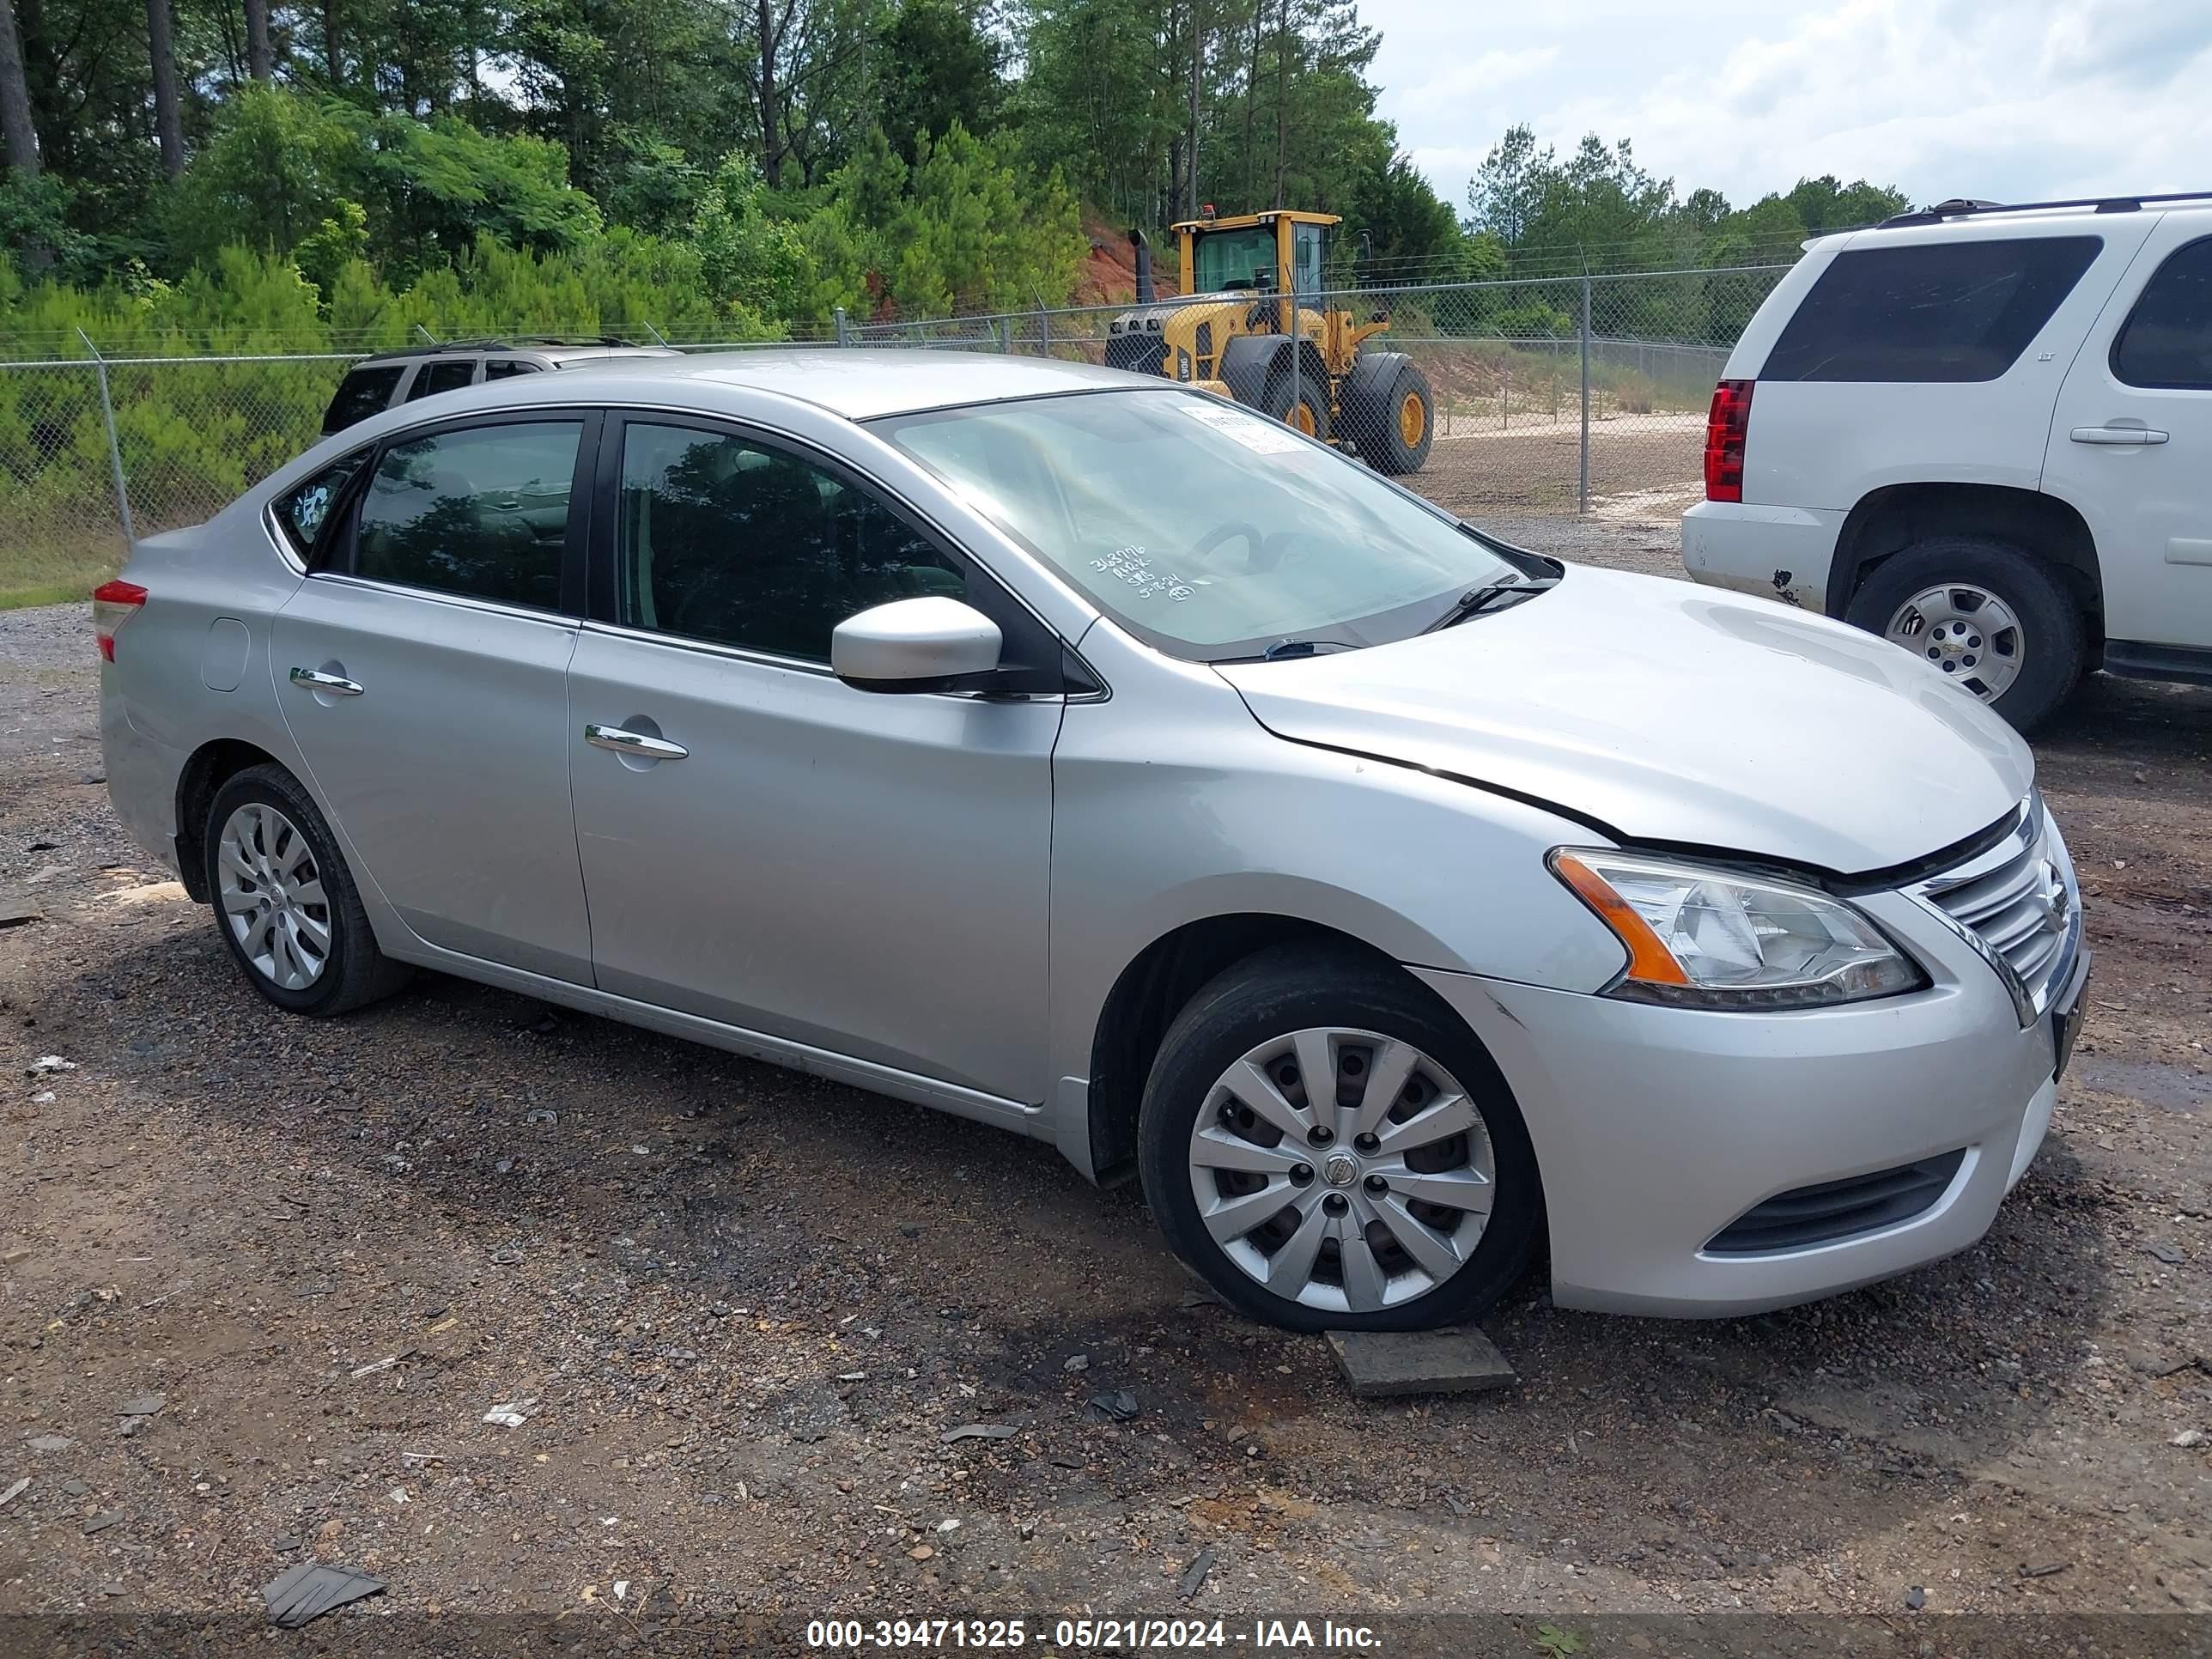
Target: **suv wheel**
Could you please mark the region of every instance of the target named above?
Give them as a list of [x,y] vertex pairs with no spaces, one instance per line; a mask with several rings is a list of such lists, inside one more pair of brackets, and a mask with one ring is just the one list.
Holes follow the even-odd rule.
[[210,809],[204,840],[212,906],[220,933],[248,981],[265,999],[289,1012],[313,1015],[337,1014],[387,995],[404,983],[412,970],[384,957],[375,942],[352,878],[322,816],[296,780],[281,766],[268,763],[239,772],[217,791]]
[[1146,1195],[1174,1249],[1237,1309],[1287,1328],[1419,1329],[1475,1317],[1493,1305],[1525,1269],[1543,1214],[1536,1164],[1524,1125],[1496,1067],[1474,1036],[1420,988],[1395,973],[1334,952],[1294,945],[1261,953],[1223,972],[1193,999],[1167,1032],[1147,1085],[1140,1119],[1140,1169]]
[[2080,608],[2054,572],[2022,550],[2001,541],[1945,536],[1915,543],[1878,566],[1848,604],[1846,620],[1915,653],[2026,734],[2042,724],[2071,693],[2082,671],[2085,647]]

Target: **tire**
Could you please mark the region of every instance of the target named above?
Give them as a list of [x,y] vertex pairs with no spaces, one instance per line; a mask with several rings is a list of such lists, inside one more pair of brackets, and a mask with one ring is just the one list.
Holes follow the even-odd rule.
[[[1844,619],[1922,654],[2025,734],[2033,732],[2058,708],[2077,684],[2086,660],[2083,618],[2078,604],[2053,570],[2020,547],[1981,538],[1941,537],[1914,543],[1877,566],[1851,597]],[[1978,628],[1983,618],[2008,611],[2016,625],[1992,632]],[[1990,671],[2009,666],[2009,675]]]
[[[1169,1028],[1147,1081],[1139,1117],[1139,1171],[1146,1195],[1171,1247],[1232,1305],[1255,1319],[1292,1329],[1417,1329],[1473,1319],[1493,1306],[1525,1270],[1542,1227],[1543,1206],[1538,1170],[1525,1126],[1501,1074],[1474,1036],[1433,996],[1398,972],[1344,952],[1294,945],[1263,951],[1224,971],[1194,995]],[[1410,1152],[1358,1135],[1301,1147],[1224,1089],[1231,1068],[1274,1044],[1285,1051],[1261,1061],[1278,1079],[1300,1052],[1328,1052],[1337,1070],[1339,1127],[1356,1124],[1366,1061],[1394,1052],[1383,1044],[1410,1046],[1416,1064],[1382,1123],[1386,1133],[1421,1140]],[[1451,1198],[1464,1198],[1488,1153],[1487,1218],[1459,1206],[1434,1206],[1370,1185],[1382,1170]],[[1431,1111],[1459,1110],[1437,1094],[1453,1082],[1475,1109],[1466,1133],[1437,1140]],[[1425,1273],[1399,1237],[1413,1237],[1425,1259],[1437,1259],[1437,1236],[1456,1268]],[[1273,1110],[1303,1111],[1303,1083],[1282,1084]],[[1239,1168],[1201,1167],[1200,1113],[1207,1115],[1204,1156]],[[1280,1271],[1285,1285],[1271,1289],[1257,1274]],[[1249,1198],[1242,1212],[1218,1212],[1225,1203]],[[1246,1073],[1237,1093],[1258,1092]]]
[[[1328,442],[1332,433],[1326,382],[1310,376],[1300,376],[1294,398],[1291,379],[1285,373],[1270,382],[1263,405],[1264,411],[1272,418],[1289,423],[1321,442]],[[1294,412],[1304,415],[1302,420],[1292,420]]]
[[[396,992],[412,975],[410,968],[386,958],[377,945],[353,879],[321,813],[296,779],[281,766],[270,763],[242,770],[223,783],[210,803],[204,838],[210,902],[219,933],[246,979],[264,998],[288,1012],[331,1017],[366,1005]],[[227,842],[234,839],[247,851],[244,860],[234,864]],[[264,901],[248,911],[238,907],[258,897]],[[266,947],[249,952],[246,939]],[[265,900],[283,891],[273,910]],[[230,836],[234,818],[240,834]]]
[[1395,366],[1384,375],[1362,374],[1357,364],[1348,383],[1345,410],[1348,434],[1369,465],[1387,476],[1403,476],[1419,471],[1425,464],[1435,437],[1435,401],[1426,375],[1402,356],[1389,354]]

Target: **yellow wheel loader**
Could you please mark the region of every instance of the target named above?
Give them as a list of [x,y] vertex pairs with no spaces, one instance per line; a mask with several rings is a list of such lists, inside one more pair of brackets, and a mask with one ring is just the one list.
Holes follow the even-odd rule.
[[1419,471],[1427,459],[1435,431],[1433,393],[1425,377],[1407,356],[1368,343],[1389,326],[1381,314],[1362,323],[1351,310],[1305,305],[1298,297],[1320,295],[1324,233],[1341,222],[1337,216],[1281,210],[1220,218],[1210,216],[1173,225],[1181,255],[1182,295],[1162,300],[1152,278],[1150,249],[1140,232],[1131,232],[1137,272],[1137,306],[1111,322],[1104,355],[1108,365],[1200,386],[1250,405],[1312,436],[1355,453],[1379,472],[1401,476]]

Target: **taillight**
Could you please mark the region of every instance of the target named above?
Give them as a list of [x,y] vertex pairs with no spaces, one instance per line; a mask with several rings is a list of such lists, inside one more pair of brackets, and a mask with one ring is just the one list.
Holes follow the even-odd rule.
[[1743,498],[1743,477],[1748,421],[1755,381],[1723,380],[1717,383],[1711,402],[1704,462],[1706,499],[1712,501],[1741,502]]
[[148,599],[148,590],[140,585],[114,579],[96,588],[92,595],[94,628],[101,657],[110,662],[115,661],[115,639],[118,630],[137,612]]

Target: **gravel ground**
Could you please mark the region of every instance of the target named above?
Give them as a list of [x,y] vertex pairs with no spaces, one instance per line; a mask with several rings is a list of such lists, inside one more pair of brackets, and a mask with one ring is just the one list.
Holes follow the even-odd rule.
[[[1523,1378],[1516,1394],[1376,1407],[1348,1399],[1322,1342],[1243,1325],[1195,1289],[1158,1243],[1134,1190],[1092,1190],[1045,1148],[967,1123],[435,975],[364,1014],[329,1024],[275,1016],[240,983],[204,915],[122,836],[101,786],[87,621],[76,607],[0,614],[0,884],[34,896],[46,918],[0,931],[0,1613],[258,1611],[264,1582],[310,1557],[371,1571],[391,1588],[356,1612],[569,1611],[613,1639],[663,1614],[1188,1610],[1874,1613],[2150,1613],[2211,1609],[2212,1325],[2209,1313],[2212,854],[2203,836],[2212,695],[2098,681],[2040,748],[2041,777],[2082,862],[2100,978],[2050,1143],[1982,1244],[1943,1265],[1818,1306],[1736,1322],[1681,1325],[1559,1313],[1532,1282],[1487,1324]],[[1492,520],[1529,544],[1634,568],[1673,567],[1665,525]],[[1103,1421],[1085,1401],[1117,1389],[1136,1396],[1133,1421]],[[1178,1585],[1207,1551],[1211,1569],[1182,1603]],[[947,1440],[970,1423],[1012,1434]]]

